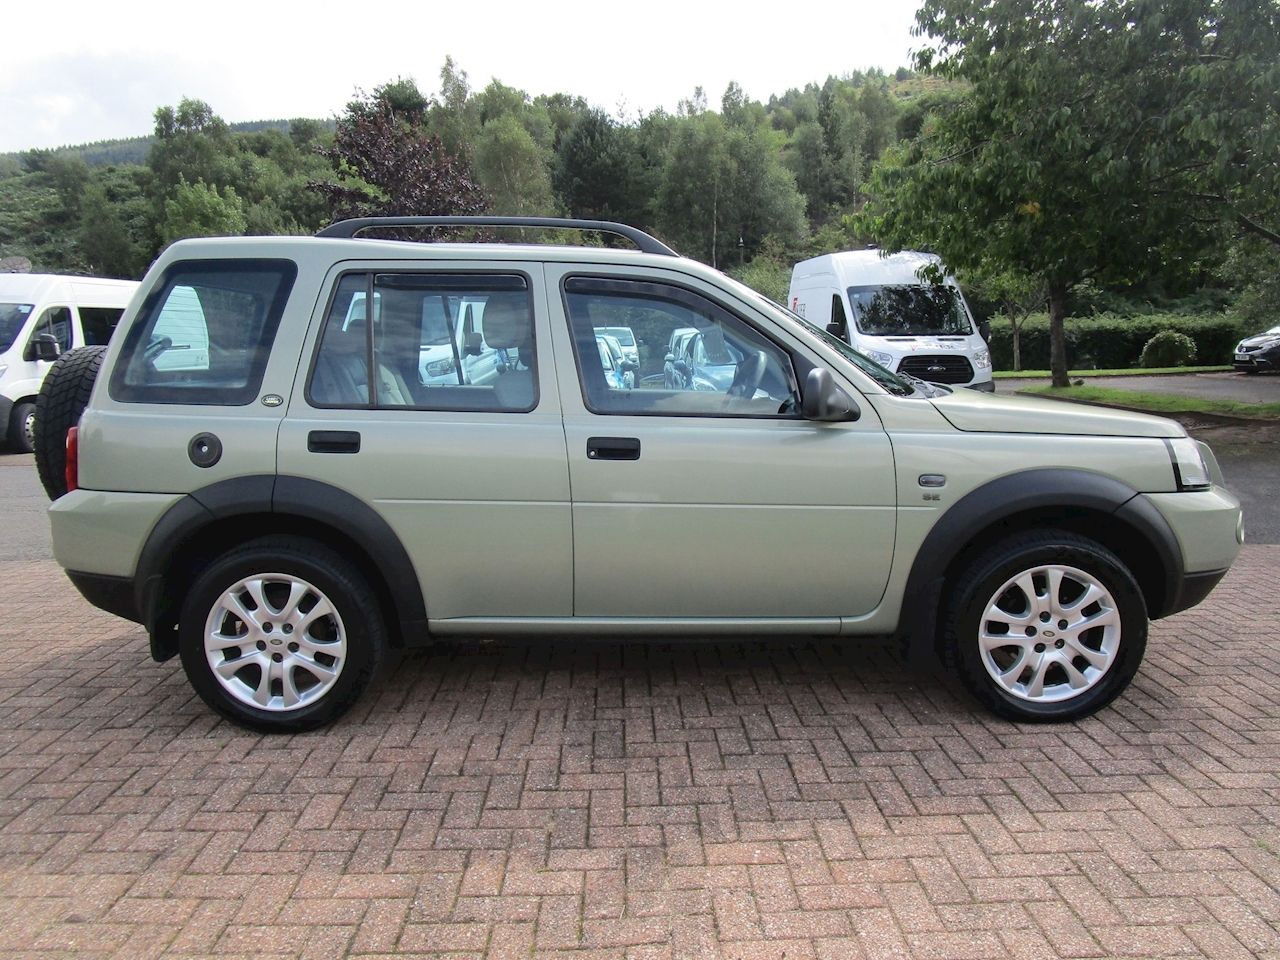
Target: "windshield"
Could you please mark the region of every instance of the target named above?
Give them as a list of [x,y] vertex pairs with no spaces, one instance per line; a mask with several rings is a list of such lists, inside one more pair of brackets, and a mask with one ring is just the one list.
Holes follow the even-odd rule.
[[635,346],[635,340],[632,331],[626,327],[607,327],[602,328],[604,332],[612,336],[623,346],[630,347]]
[[34,304],[0,303],[0,352],[7,351],[14,343],[33,308]]
[[741,283],[734,280],[734,286],[770,312],[796,324],[822,341],[871,377],[889,393],[899,396],[909,396],[917,392],[911,383],[894,373],[875,363],[844,341]]
[[911,284],[907,285],[874,285],[848,287],[848,294],[858,332],[872,336],[966,336],[972,333],[972,328],[958,291],[953,287],[941,284]]

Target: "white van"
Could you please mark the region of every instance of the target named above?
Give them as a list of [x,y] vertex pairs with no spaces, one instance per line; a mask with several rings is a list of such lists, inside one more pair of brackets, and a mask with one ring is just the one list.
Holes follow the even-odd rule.
[[33,446],[35,402],[45,375],[59,355],[74,347],[106,343],[139,284],[133,281],[36,274],[0,274],[0,441],[21,452],[30,452]]
[[801,262],[794,267],[788,303],[793,312],[839,336],[882,367],[931,382],[993,392],[990,354],[956,282],[949,276],[939,285],[920,278],[921,268],[941,263],[935,255],[906,251],[886,256],[876,249],[831,253]]

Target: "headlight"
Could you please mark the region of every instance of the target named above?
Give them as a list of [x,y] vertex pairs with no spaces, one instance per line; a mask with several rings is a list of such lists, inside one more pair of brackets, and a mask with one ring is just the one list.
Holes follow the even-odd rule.
[[1169,451],[1179,491],[1208,489],[1212,485],[1209,472],[1196,441],[1189,437],[1166,439],[1165,443]]
[[453,373],[455,370],[454,361],[450,358],[439,360],[427,364],[426,369],[427,375],[433,377],[444,376]]
[[887,369],[892,369],[892,365],[894,361],[893,356],[889,354],[870,350],[865,350],[861,352],[869,359]]
[[974,353],[974,365],[979,369],[985,369],[991,367],[990,353],[988,349],[980,349]]

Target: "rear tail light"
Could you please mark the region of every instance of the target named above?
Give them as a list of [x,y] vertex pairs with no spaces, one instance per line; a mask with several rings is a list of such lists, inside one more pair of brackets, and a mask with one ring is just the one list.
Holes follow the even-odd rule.
[[69,429],[66,439],[65,474],[66,487],[68,492],[78,489],[78,427],[74,426]]

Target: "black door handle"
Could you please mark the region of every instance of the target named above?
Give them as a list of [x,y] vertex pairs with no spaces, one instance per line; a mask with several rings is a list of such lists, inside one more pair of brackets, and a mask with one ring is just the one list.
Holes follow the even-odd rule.
[[308,433],[308,451],[314,453],[359,453],[361,445],[361,434],[355,431],[315,430]]
[[641,444],[639,439],[635,438],[603,437],[590,437],[587,441],[587,455],[589,459],[604,460],[636,460],[640,459]]

